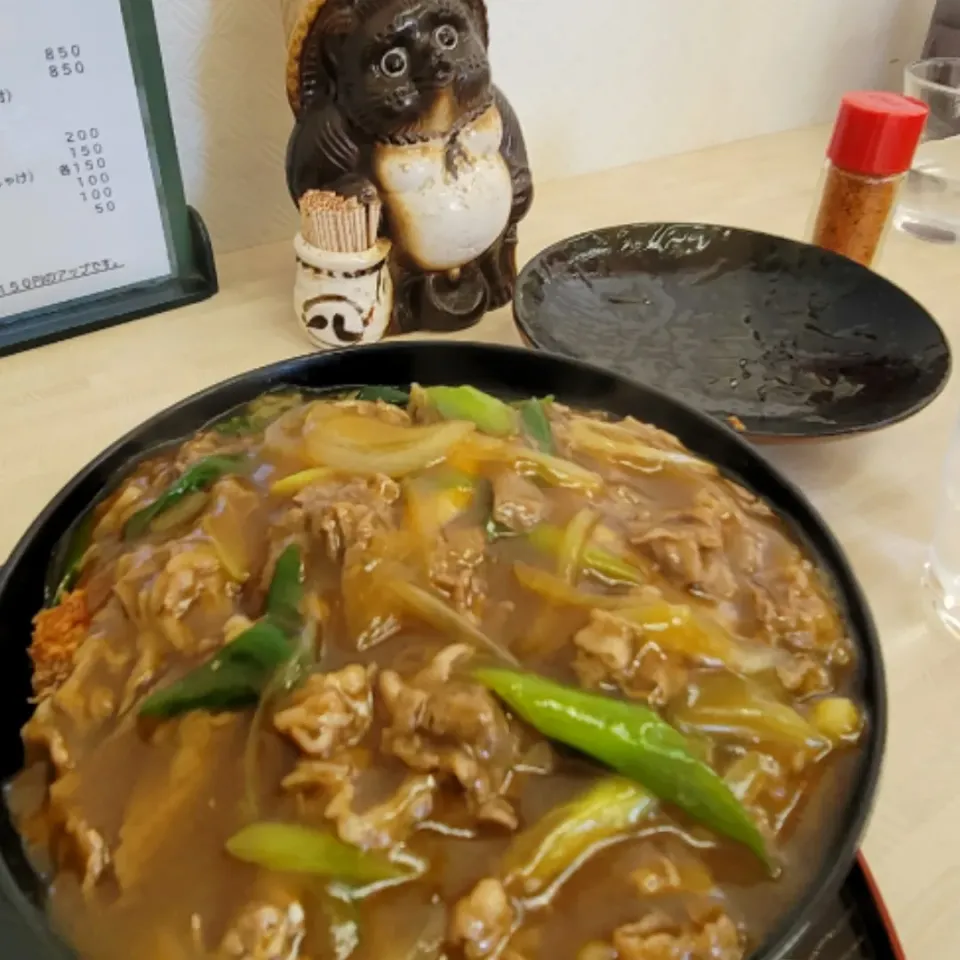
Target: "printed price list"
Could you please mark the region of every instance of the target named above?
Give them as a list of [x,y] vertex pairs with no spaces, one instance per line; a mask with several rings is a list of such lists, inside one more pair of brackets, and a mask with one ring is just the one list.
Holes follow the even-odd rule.
[[159,204],[150,148],[142,119],[119,0],[6,0],[4,15],[7,28],[0,32],[0,321],[44,307],[169,276],[172,268],[163,215]]

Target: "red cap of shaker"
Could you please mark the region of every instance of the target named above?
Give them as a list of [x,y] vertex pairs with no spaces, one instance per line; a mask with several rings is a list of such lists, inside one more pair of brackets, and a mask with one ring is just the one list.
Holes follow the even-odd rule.
[[918,99],[892,93],[877,91],[850,92],[843,97],[827,153],[830,160],[838,167],[849,172],[870,176],[884,177],[902,173],[910,169],[930,108]]

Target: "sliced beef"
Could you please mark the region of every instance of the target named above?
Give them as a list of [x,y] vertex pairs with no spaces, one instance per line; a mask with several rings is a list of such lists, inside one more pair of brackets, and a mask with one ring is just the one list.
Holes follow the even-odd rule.
[[136,653],[127,646],[111,646],[99,626],[94,625],[87,637],[76,651],[71,671],[64,681],[39,702],[33,715],[23,728],[22,734],[28,758],[49,761],[58,777],[74,768],[76,749],[108,720],[118,714],[123,694],[116,689],[117,678],[128,676]]
[[268,544],[267,557],[260,576],[258,600],[266,596],[280,556],[289,546],[294,545],[300,549],[302,556],[306,556],[309,546],[308,519],[306,511],[298,504],[284,510],[271,524],[268,531]]
[[682,587],[707,597],[719,600],[731,599],[738,591],[738,579],[730,564],[727,541],[746,535],[731,501],[718,495],[710,488],[698,490],[693,507],[665,513],[652,518],[641,517],[628,525],[629,540],[656,561],[665,575]]
[[527,532],[543,520],[547,505],[546,497],[533,481],[510,470],[506,470],[499,473],[494,479],[493,486],[494,499],[493,516],[496,522],[518,533]]
[[190,542],[174,545],[161,577],[152,590],[151,599],[160,612],[181,620],[193,605],[206,601],[213,605],[223,605],[222,600],[238,595],[238,586],[229,576],[216,552],[205,544]]
[[334,794],[353,781],[367,764],[358,751],[345,751],[332,760],[301,760],[292,773],[288,774],[282,781],[283,788],[289,791],[303,793],[326,792]]
[[103,879],[112,863],[111,852],[102,834],[77,815],[69,814],[60,826],[57,847],[58,862],[62,868],[75,870],[81,879],[82,888],[85,893],[90,893],[95,885]]
[[244,438],[227,438],[214,430],[208,430],[186,441],[178,450],[175,463],[178,473],[182,473],[200,460],[212,455],[223,456],[235,455],[243,451],[245,444]]
[[486,541],[483,531],[473,526],[446,531],[440,534],[436,547],[431,555],[429,574],[432,585],[439,591],[448,597],[459,612],[479,617],[486,599],[487,585],[482,568],[485,557]]
[[374,401],[356,400],[344,400],[336,403],[336,408],[343,413],[353,413],[374,418],[395,426],[411,426],[413,422],[409,414],[404,408],[378,400]]
[[355,545],[366,546],[378,528],[394,526],[396,505],[400,498],[400,489],[396,482],[383,474],[369,478],[352,478],[346,481],[328,481],[315,484],[302,491],[295,499],[303,508],[311,534],[322,540],[331,559],[340,559],[347,548]]
[[715,888],[713,876],[706,865],[687,844],[674,837],[668,835],[641,844],[635,854],[637,866],[629,873],[629,879],[642,901],[651,896],[680,893],[686,895],[703,897],[711,894]]
[[583,946],[578,952],[575,960],[618,960],[617,952],[610,943],[599,941],[592,941]]
[[459,901],[455,908],[451,924],[450,937],[453,944],[460,945],[467,960],[484,960],[497,954],[509,938],[514,929],[517,919],[517,911],[501,882],[493,878],[487,878],[480,881],[472,892]]
[[[238,612],[239,586],[227,573],[211,543],[189,538],[157,547],[146,543],[117,560],[114,594],[121,603],[128,618],[142,634],[156,634],[174,649],[191,656],[205,652],[209,646],[206,641],[221,630],[229,618]],[[145,642],[142,646],[145,653],[150,644]]]
[[780,643],[795,651],[845,655],[846,639],[838,625],[836,612],[815,568],[796,548],[785,542],[778,543],[778,561],[757,572],[749,587],[747,605],[755,618],[757,627],[771,642]]
[[780,761],[772,756],[751,750],[733,760],[724,772],[724,778],[731,790],[748,811],[752,819],[772,840],[791,822],[796,806],[798,783],[794,776],[795,768],[803,764],[802,758],[796,758],[795,764]]
[[641,921],[620,927],[614,932],[612,940],[618,960],[743,960],[746,950],[742,934],[731,918],[718,907],[713,906],[684,922],[679,922],[664,913],[650,913]]
[[394,794],[384,801],[362,810],[355,809],[355,788],[353,782],[346,781],[326,807],[325,816],[335,822],[340,839],[363,849],[388,849],[404,841],[415,827],[432,813],[437,783],[432,775],[412,775],[407,777]]
[[738,484],[725,478],[719,482],[732,496],[742,510],[749,515],[759,519],[768,521],[774,519],[775,515],[771,508],[762,500],[754,494]]
[[306,932],[306,914],[299,901],[292,901],[282,907],[271,903],[252,903],[244,910],[223,939],[218,956],[222,960],[299,960],[300,948]]
[[629,416],[616,422],[616,427],[628,432],[646,445],[656,449],[676,451],[685,453],[689,452],[682,442],[674,435],[651,424],[640,421],[633,417]]
[[796,655],[783,661],[776,669],[777,675],[785,689],[799,697],[807,698],[828,692],[833,688],[829,670],[822,664],[810,656]]
[[462,644],[446,648],[426,667],[411,678],[403,678],[393,670],[381,673],[379,690],[391,723],[383,732],[382,749],[399,758],[414,771],[451,774],[465,791],[471,808],[479,819],[493,821],[512,829],[517,825],[516,813],[503,796],[516,755],[517,742],[505,715],[491,694],[481,686],[452,675],[457,661],[470,654],[473,649]]
[[688,677],[687,669],[678,657],[665,653],[641,627],[606,611],[594,610],[591,615],[590,623],[575,635],[574,641],[577,651],[574,666],[582,685],[588,688],[615,686],[631,697],[645,700],[654,706],[662,706],[686,688]]
[[62,718],[52,699],[48,698],[40,702],[31,718],[22,728],[22,736],[27,752],[28,759],[37,749],[42,757],[49,759],[57,776],[61,775],[73,767],[73,761],[64,734],[61,728]]
[[307,796],[319,794],[327,800],[322,814],[336,824],[337,832],[343,841],[365,849],[388,849],[404,841],[418,824],[431,815],[437,783],[433,775],[408,775],[394,793],[382,801],[358,809],[356,799],[360,779],[370,759],[362,750],[342,751],[334,760],[304,760],[281,782],[284,789]]
[[371,684],[374,668],[352,664],[335,673],[313,673],[293,694],[288,704],[274,716],[274,726],[281,733],[291,738],[306,755],[312,758],[328,759],[338,752],[358,744],[370,728],[373,716],[373,698]]
[[650,509],[653,499],[638,488],[620,483],[610,483],[607,488],[607,496],[596,503],[596,508],[606,521],[612,522],[619,527],[627,527],[639,519],[650,518]]
[[736,611],[737,630],[747,636],[761,635],[769,644],[816,655],[797,662],[780,677],[787,689],[808,696],[824,690],[830,679],[826,667],[849,660],[850,643],[836,617],[835,606],[813,563],[771,521],[773,516],[769,508],[748,491],[725,479],[717,479],[697,491],[690,507],[664,512],[641,508],[627,526],[629,541],[657,563],[664,576],[678,587]]

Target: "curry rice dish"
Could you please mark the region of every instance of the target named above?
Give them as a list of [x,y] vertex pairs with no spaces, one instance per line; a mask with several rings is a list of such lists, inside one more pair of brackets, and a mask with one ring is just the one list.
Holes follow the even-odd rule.
[[548,398],[508,403],[469,387],[414,388],[367,388],[354,395],[267,394],[181,443],[146,458],[72,528],[52,563],[47,606],[37,614],[31,646],[36,710],[23,731],[28,763],[7,794],[36,868],[48,880],[53,921],[84,960],[548,960],[744,960],[818,870],[851,781],[868,717],[851,693],[857,655],[826,582],[781,521],[764,503],[652,425],[571,410]]

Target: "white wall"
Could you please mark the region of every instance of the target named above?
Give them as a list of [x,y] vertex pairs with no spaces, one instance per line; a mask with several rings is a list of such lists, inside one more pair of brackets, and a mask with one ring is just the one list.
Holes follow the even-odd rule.
[[[844,89],[897,84],[901,62],[918,56],[934,0],[488,0],[492,24],[494,77],[513,102],[524,125],[536,177],[542,180],[829,120]],[[290,237],[293,227],[292,208],[283,179],[283,151],[292,120],[283,94],[284,43],[277,0],[154,0],[188,198],[204,215],[221,252]]]

